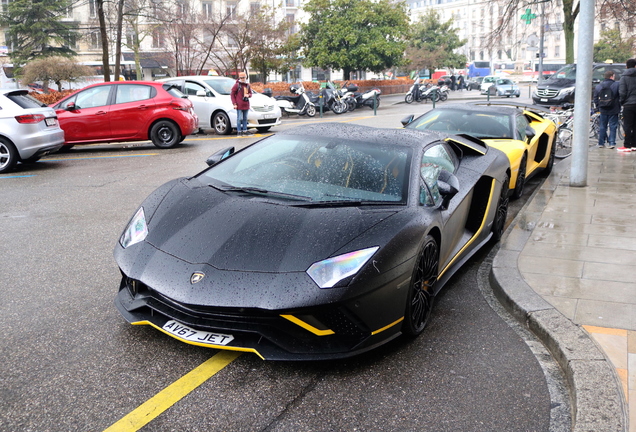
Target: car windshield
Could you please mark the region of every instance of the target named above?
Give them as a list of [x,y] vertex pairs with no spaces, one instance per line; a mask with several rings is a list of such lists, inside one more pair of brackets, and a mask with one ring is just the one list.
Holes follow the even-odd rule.
[[551,76],[550,78],[555,79],[572,79],[572,80],[576,79],[576,65],[566,65]]
[[224,78],[206,79],[203,81],[212,88],[218,93],[222,95],[229,95],[232,88],[236,81],[230,78],[222,77]]
[[383,203],[406,203],[412,149],[396,145],[380,145],[351,140],[293,135],[273,135],[249,147],[205,171],[199,176],[200,180],[221,190],[232,191],[238,190],[265,195],[281,196],[296,200],[292,204],[304,204]]
[[498,86],[499,85],[511,85],[513,84],[511,80],[507,79],[501,79],[497,81]]
[[428,130],[467,134],[479,138],[513,138],[508,114],[492,113],[487,113],[475,111],[465,111],[454,109],[437,109],[431,111],[409,124],[406,128],[421,130]]

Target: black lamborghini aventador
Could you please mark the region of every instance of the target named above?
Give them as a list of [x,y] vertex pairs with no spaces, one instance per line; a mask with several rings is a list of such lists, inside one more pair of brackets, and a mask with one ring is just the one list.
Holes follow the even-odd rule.
[[453,273],[484,243],[502,236],[508,205],[509,162],[505,154],[474,138],[404,129],[382,129],[338,123],[304,126],[270,136],[236,152],[230,147],[208,158],[209,168],[191,177],[176,179],[161,186],[144,201],[123,232],[113,254],[123,274],[115,304],[129,323],[150,325],[186,343],[221,349],[252,352],[265,359],[310,360],[346,357],[364,352],[402,335],[417,336],[428,324],[434,297]]

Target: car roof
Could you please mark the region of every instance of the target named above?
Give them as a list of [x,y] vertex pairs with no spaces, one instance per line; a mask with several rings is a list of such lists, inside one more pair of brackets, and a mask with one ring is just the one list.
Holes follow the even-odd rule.
[[160,81],[176,80],[181,79],[206,79],[206,80],[210,79],[214,80],[219,79],[235,79],[231,77],[222,76],[206,75],[191,75],[189,76],[181,76],[166,78],[161,79]]
[[512,106],[497,106],[493,105],[489,106],[479,105],[474,105],[454,103],[450,103],[448,104],[444,104],[443,107],[436,108],[431,111],[444,110],[454,110],[466,112],[487,112],[508,115],[513,115],[522,112],[522,110],[516,107]]

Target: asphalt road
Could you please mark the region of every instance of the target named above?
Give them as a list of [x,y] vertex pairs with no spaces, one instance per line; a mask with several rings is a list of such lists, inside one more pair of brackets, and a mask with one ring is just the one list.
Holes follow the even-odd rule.
[[[206,157],[226,146],[244,146],[258,138],[220,137],[209,134],[192,136],[176,149],[158,150],[149,143],[83,146],[0,176],[0,258],[0,417],[0,431],[100,431],[125,418],[113,430],[179,431],[548,431],[555,404],[551,380],[544,372],[551,359],[542,357],[533,341],[512,327],[488,304],[483,269],[488,249],[470,261],[451,281],[439,296],[430,327],[415,341],[399,339],[366,355],[341,361],[289,363],[262,361],[252,354],[241,355],[192,391],[184,390],[180,378],[215,355],[218,351],[183,344],[149,327],[128,325],[119,315],[112,303],[121,277],[111,253],[125,224],[148,193],[171,178],[190,175],[204,169]],[[323,119],[290,118],[273,131],[312,121],[343,121],[386,127],[399,127],[399,119],[411,112],[425,112],[431,105],[391,105],[387,97],[375,117],[369,109],[337,116],[329,112]],[[136,417],[159,415],[144,426]],[[523,198],[512,205],[513,214],[523,205]],[[138,407],[150,400],[149,415]],[[167,399],[158,403],[156,394]]]

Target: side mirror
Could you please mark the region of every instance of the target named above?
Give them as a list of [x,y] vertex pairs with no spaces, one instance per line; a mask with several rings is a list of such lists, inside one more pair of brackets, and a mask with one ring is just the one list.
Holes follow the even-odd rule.
[[273,96],[273,92],[271,88],[264,88],[263,93],[265,95],[269,97],[271,97]]
[[528,140],[531,140],[536,134],[533,128],[528,125],[525,129],[525,133]]
[[207,95],[207,94],[206,90],[197,90],[196,92],[196,96],[199,97],[206,97]]
[[450,202],[454,196],[458,193],[459,189],[459,182],[457,177],[453,174],[445,170],[442,170],[439,175],[437,184],[440,192],[443,198],[441,206],[440,206],[442,210],[447,209]]
[[414,115],[412,114],[402,119],[401,122],[404,127],[411,123],[413,121],[414,117]]
[[228,147],[217,152],[212,155],[206,160],[206,164],[210,167],[211,167],[217,164],[221,161],[227,158],[233,154],[234,154],[235,148],[233,147]]
[[70,102],[66,105],[65,110],[70,111],[76,110],[77,108],[75,102]]

